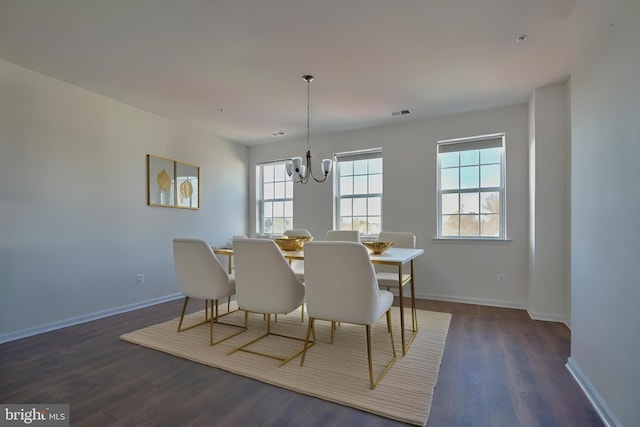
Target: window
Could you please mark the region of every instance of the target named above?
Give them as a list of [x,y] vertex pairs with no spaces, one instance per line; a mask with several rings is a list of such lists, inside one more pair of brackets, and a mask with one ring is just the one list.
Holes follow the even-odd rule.
[[286,230],[292,228],[293,224],[293,182],[287,177],[285,165],[288,160],[277,161],[262,163],[257,165],[256,175],[258,182],[257,188],[258,194],[257,198],[258,202],[259,233],[263,235],[280,235]]
[[505,239],[505,137],[503,133],[469,138],[437,142],[438,180],[438,238],[454,238]]
[[382,230],[382,199],[383,187],[382,152],[380,148],[371,150],[336,154],[337,161],[335,194],[336,228],[342,230],[359,230],[362,236],[369,236],[376,235]]

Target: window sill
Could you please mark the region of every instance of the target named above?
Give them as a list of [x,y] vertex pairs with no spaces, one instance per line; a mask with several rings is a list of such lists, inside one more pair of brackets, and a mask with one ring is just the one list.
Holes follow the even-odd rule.
[[513,241],[510,239],[493,239],[471,238],[443,238],[433,237],[432,240],[435,243],[442,243],[447,244],[451,243],[456,244],[478,244],[482,245],[486,244],[501,245],[510,245]]

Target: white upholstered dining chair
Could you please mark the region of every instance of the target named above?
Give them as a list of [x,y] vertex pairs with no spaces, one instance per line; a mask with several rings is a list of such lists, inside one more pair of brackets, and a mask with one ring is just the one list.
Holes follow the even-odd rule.
[[325,241],[341,241],[360,242],[360,234],[358,230],[330,230],[326,232]]
[[312,236],[312,235],[308,230],[304,229],[291,229],[284,231],[283,235],[292,236]]
[[[364,325],[366,331],[368,364],[370,386],[373,390],[395,362],[396,355],[391,324],[390,309],[394,298],[390,292],[379,289],[374,270],[366,247],[359,242],[335,242],[319,241],[305,244],[306,303],[309,320],[305,345],[301,361],[303,367],[311,335],[315,336],[314,327],[315,319]],[[392,358],[374,381],[371,342],[371,326],[385,314],[391,342]]]
[[[210,332],[209,337],[210,345],[214,345],[224,341],[244,331],[245,327],[219,322],[219,317],[232,313],[229,311],[221,316],[218,311],[218,300],[224,298],[231,298],[235,293],[235,279],[233,275],[228,274],[208,244],[202,240],[185,238],[174,238],[173,243],[173,251],[174,265],[179,288],[185,299],[178,327],[178,333],[206,323],[210,323]],[[190,298],[205,300],[205,319],[199,323],[186,327],[182,327],[187,306]],[[214,323],[225,324],[243,329],[216,341],[214,341]],[[211,304],[211,312],[209,315],[209,304]]]
[[[360,242],[360,234],[359,230],[328,230],[325,237],[325,241],[339,241]],[[340,323],[332,320],[331,325],[331,343],[333,343],[333,339],[336,325]]]
[[274,241],[270,239],[263,239],[250,238],[246,239],[235,239],[233,243],[235,263],[236,291],[236,296],[239,308],[245,311],[245,327],[248,327],[248,312],[260,313],[267,316],[267,332],[227,353],[230,355],[238,351],[242,351],[281,360],[280,367],[303,352],[303,348],[289,356],[283,357],[253,350],[249,347],[257,341],[272,335],[304,341],[303,337],[297,337],[271,332],[271,314],[287,314],[303,304],[305,296],[305,286],[298,280],[284,257]]

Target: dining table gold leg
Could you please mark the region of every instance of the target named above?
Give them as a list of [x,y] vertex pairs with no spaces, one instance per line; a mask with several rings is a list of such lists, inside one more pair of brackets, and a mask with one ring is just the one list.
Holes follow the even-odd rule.
[[415,289],[414,276],[415,278],[414,271],[414,264],[413,260],[410,261],[411,277],[411,294],[412,316],[412,323],[413,331],[416,332],[418,331],[418,327],[417,314],[415,303]]
[[402,265],[399,265],[398,271],[399,277],[399,299],[400,313],[401,333],[402,355],[405,356],[417,334],[418,329],[417,314],[415,303],[414,269],[413,260],[411,260],[410,265],[411,301],[410,305],[411,315],[411,335],[407,338],[406,336],[404,314],[403,275]]
[[401,263],[398,267],[398,271],[399,277],[398,276],[399,290],[399,298],[400,314],[400,318],[401,336],[402,352],[403,356],[406,355],[405,338],[404,313],[403,288],[403,274],[402,267]]

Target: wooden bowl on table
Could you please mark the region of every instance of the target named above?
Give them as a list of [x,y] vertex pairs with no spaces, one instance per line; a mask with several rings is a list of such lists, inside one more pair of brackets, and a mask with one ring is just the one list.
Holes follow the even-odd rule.
[[371,252],[373,254],[377,255],[381,254],[387,249],[393,246],[393,242],[385,241],[373,241],[369,242],[362,242]]

